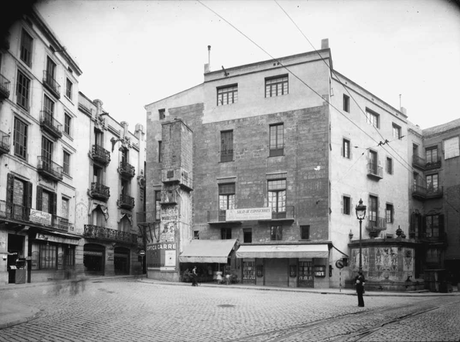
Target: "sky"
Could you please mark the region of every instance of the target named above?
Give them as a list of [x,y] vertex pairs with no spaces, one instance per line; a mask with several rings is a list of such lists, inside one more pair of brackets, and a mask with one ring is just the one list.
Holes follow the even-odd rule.
[[130,131],[134,131],[136,123],[146,124],[146,111],[144,106],[202,83],[204,79],[204,64],[208,62],[208,45],[211,46],[211,71],[311,51],[321,48],[321,40],[327,38],[331,49],[333,68],[397,109],[404,107],[411,122],[425,129],[460,118],[460,111],[457,106],[460,90],[457,84],[460,79],[460,7],[450,1],[436,0],[318,0],[300,1],[288,0],[266,1],[176,1],[48,0],[36,2],[37,9],[83,72],[79,79],[79,90],[91,99],[101,99],[105,110],[118,121],[128,121]]

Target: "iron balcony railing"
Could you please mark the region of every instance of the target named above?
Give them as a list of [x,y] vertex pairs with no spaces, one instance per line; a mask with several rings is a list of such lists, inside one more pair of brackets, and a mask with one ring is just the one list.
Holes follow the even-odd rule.
[[369,162],[367,165],[367,172],[368,176],[376,179],[379,180],[383,178],[383,168],[375,163],[373,162]]
[[419,240],[424,241],[422,242],[435,243],[446,242],[447,240],[447,234],[443,231],[438,231],[437,233],[423,232],[421,232],[419,236]]
[[425,168],[426,163],[425,159],[417,155],[413,155],[412,160],[412,164],[413,166],[418,168],[422,170],[426,169]]
[[109,151],[105,149],[101,146],[95,144],[95,145],[92,146],[91,154],[91,158],[95,161],[100,163],[104,165],[107,165],[110,161],[111,160]]
[[107,241],[120,242],[124,242],[132,244],[137,244],[137,235],[129,232],[125,232],[109,228],[93,225],[84,225],[84,231],[83,236],[87,239],[103,240]]
[[46,87],[58,98],[60,98],[60,86],[56,80],[54,79],[54,75],[53,75],[46,70],[44,70],[43,73],[43,82]]
[[30,209],[30,208],[24,206],[1,200],[0,201],[0,218],[4,218],[17,221],[29,221]]
[[61,138],[62,136],[62,124],[60,123],[54,118],[52,113],[47,110],[42,110],[41,113],[40,119],[40,123],[41,127],[55,138]]
[[92,184],[91,182],[91,187],[89,190],[89,195],[93,198],[97,198],[106,201],[109,199],[110,195],[110,188],[98,182],[93,182]]
[[0,99],[5,99],[9,98],[10,92],[10,87],[11,83],[7,78],[0,74]]
[[59,165],[46,157],[40,156],[38,156],[38,162],[37,169],[38,173],[49,179],[56,181],[62,180],[63,178],[63,170],[62,166]]
[[124,162],[120,162],[120,164],[118,168],[118,173],[123,177],[131,178],[134,177],[135,173],[135,167],[128,163]]
[[437,158],[433,158],[433,160],[427,160],[425,165],[425,169],[428,170],[438,168],[442,167],[441,166],[441,157],[438,156]]
[[[293,220],[295,217],[295,206],[286,206],[286,207],[277,211],[271,211],[271,218],[263,219],[259,219],[264,221],[279,220]],[[226,214],[226,210],[212,210],[207,212],[207,222],[214,223],[223,222],[227,222]]]
[[380,233],[382,231],[387,229],[387,221],[385,217],[384,218],[380,217],[376,217],[370,216],[367,220],[366,225],[366,229],[371,237],[377,237]]
[[117,205],[119,208],[130,209],[134,208],[134,203],[135,205],[134,198],[128,195],[124,194],[120,194],[119,198],[117,201]]
[[2,131],[0,131],[0,155],[6,153],[8,153],[10,150],[10,135]]
[[414,184],[412,190],[412,196],[417,199],[423,200],[434,199],[443,197],[443,187],[436,187],[438,188],[431,187],[427,187],[420,185]]

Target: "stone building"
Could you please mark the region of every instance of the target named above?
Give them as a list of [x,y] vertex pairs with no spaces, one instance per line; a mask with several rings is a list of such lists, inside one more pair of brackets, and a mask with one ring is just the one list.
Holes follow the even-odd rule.
[[[408,234],[409,220],[408,167],[399,157],[407,155],[407,116],[333,69],[331,53],[326,39],[321,50],[235,67],[211,71],[209,63],[205,65],[204,82],[192,88],[147,105],[147,213],[150,218],[145,225],[150,228],[152,238],[147,245],[148,277],[179,280],[186,268],[196,265],[200,268],[202,276],[212,279],[217,271],[230,272],[239,282],[261,285],[322,288],[345,286],[358,270],[360,258],[365,275],[375,284],[403,283],[414,271],[414,243],[401,237],[400,230]],[[174,213],[182,224],[176,228],[169,244],[160,234],[163,218],[170,205],[161,200],[171,183],[179,189]],[[181,173],[173,173],[165,156],[179,154],[176,146],[192,160]],[[367,216],[362,223],[362,245],[359,245],[359,225],[354,209],[360,199],[367,205]],[[176,137],[174,145],[167,137],[180,128],[193,138]],[[184,174],[188,176],[189,185],[182,187]],[[223,248],[221,240],[230,240]],[[341,269],[344,259],[349,266]]]

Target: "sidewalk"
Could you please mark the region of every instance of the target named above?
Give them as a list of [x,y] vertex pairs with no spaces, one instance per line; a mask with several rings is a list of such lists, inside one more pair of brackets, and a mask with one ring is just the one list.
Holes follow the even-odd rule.
[[[54,285],[54,282],[43,282],[41,283],[13,284],[5,285],[0,285],[0,329],[26,322],[35,318],[40,309],[16,303],[10,299],[4,300],[1,295],[8,291],[20,290],[20,289]],[[203,283],[198,286],[213,288],[226,288],[226,287],[244,290],[271,291],[284,291],[323,294],[324,295],[330,294],[339,295],[355,295],[354,289],[338,289],[334,288],[328,289],[291,288],[266,287],[241,284],[230,284],[230,285],[210,283]],[[443,293],[423,292],[393,292],[367,291],[364,295],[369,297],[373,296],[414,297],[458,296],[460,296],[460,292]],[[191,283],[159,281],[137,276],[116,276],[112,277],[89,277],[86,281],[100,281],[112,279],[129,278],[134,278],[143,283],[155,285],[184,286],[191,286]]]

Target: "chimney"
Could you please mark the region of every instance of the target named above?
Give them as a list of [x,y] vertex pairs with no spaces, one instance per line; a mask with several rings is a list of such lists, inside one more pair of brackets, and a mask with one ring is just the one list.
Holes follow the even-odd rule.
[[321,42],[321,49],[329,49],[329,43],[327,37],[326,39],[322,39]]
[[120,122],[120,123],[123,128],[122,134],[122,138],[127,137],[129,133],[128,128],[128,123],[125,121],[124,121]]
[[407,116],[407,112],[406,108],[402,107],[400,107],[400,112]]
[[211,45],[208,45],[208,63],[204,65],[204,72],[206,73],[210,72],[211,64],[210,65],[211,49]]

